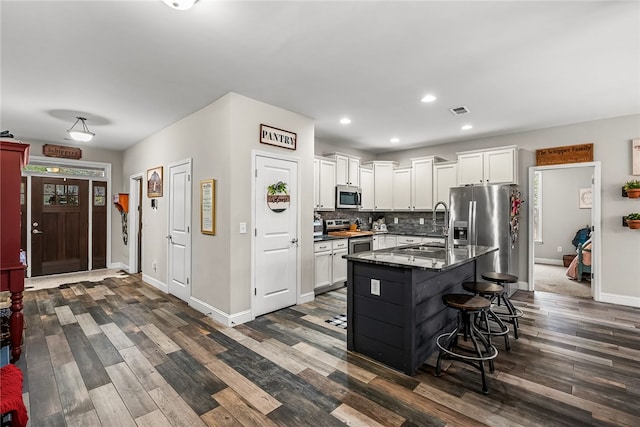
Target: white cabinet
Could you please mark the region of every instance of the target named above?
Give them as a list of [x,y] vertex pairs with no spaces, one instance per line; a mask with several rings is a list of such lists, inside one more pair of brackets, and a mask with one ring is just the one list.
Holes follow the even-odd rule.
[[331,211],[335,210],[335,179],[336,163],[330,160],[315,158],[314,163],[314,210],[319,211]]
[[339,240],[317,242],[314,244],[315,266],[315,282],[314,287],[317,288],[335,284],[344,283],[347,279],[347,260],[341,257],[348,253],[348,239],[341,239]]
[[517,183],[517,148],[514,146],[478,151],[458,153],[458,185],[479,184]]
[[397,246],[397,236],[393,235],[385,234],[381,234],[377,236],[378,238],[378,243],[379,249],[385,249],[395,247]]
[[423,242],[423,238],[419,236],[412,236],[398,235],[396,239],[397,246],[408,245],[416,244],[420,244]]
[[360,210],[365,211],[369,211],[374,210],[374,183],[373,170],[369,168],[361,167],[360,170],[360,179],[361,197],[362,197]]
[[433,201],[434,206],[438,201],[443,201],[449,206],[449,198],[450,188],[457,186],[457,171],[458,165],[454,162],[443,162],[434,164],[433,183],[433,190],[434,194]]
[[434,158],[417,158],[412,160],[412,166],[413,170],[412,175],[412,183],[411,187],[412,195],[412,206],[413,210],[418,211],[431,210],[433,207],[433,172]]
[[360,185],[359,178],[360,158],[337,153],[332,156],[334,157],[336,164],[336,185],[343,185],[358,186]]
[[412,194],[411,190],[412,186],[412,168],[398,168],[393,171],[393,211],[408,211],[412,210]]
[[393,209],[393,173],[395,162],[388,162],[373,162],[374,180],[374,210],[386,210],[388,211]]

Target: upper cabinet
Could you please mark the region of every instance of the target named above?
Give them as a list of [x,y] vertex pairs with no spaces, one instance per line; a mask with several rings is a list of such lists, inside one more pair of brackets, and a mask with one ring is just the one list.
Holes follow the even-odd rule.
[[374,186],[373,169],[364,167],[360,167],[360,179],[361,197],[362,197],[360,210],[365,211],[369,211],[374,210]]
[[329,156],[334,158],[336,163],[336,185],[346,185],[359,187],[360,183],[359,180],[360,170],[360,158],[339,153],[335,153]]
[[458,153],[458,185],[481,184],[517,183],[517,148],[513,146],[493,149]]
[[[393,188],[394,170],[397,165],[397,162],[387,161],[373,161],[365,164],[366,167],[371,167],[373,171],[373,210],[383,211],[381,210],[389,211],[393,209]],[[365,201],[365,194],[363,189],[363,205],[370,203]]]
[[314,210],[319,211],[331,211],[335,210],[335,194],[336,162],[322,158],[314,158]]
[[433,168],[433,191],[434,193],[433,204],[443,200],[449,206],[449,195],[451,187],[456,187],[457,183],[458,167],[457,162],[443,162],[441,163],[436,163]]
[[417,158],[411,159],[413,172],[412,173],[411,191],[412,193],[412,209],[416,211],[431,210],[433,206],[433,175],[434,157],[426,157],[424,158]]
[[412,185],[412,167],[405,167],[401,168],[398,168],[393,171],[393,211],[408,211],[412,210],[412,191],[411,193]]

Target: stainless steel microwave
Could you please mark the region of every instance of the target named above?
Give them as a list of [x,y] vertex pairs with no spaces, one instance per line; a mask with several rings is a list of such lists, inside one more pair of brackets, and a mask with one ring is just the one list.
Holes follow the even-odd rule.
[[344,186],[340,185],[336,187],[336,208],[347,208],[356,209],[361,206],[361,189],[357,187],[353,186]]

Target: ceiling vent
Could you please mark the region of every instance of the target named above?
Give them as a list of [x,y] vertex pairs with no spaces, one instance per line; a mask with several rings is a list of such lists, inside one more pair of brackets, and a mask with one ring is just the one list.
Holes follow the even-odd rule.
[[450,112],[455,115],[461,115],[465,114],[470,113],[470,110],[465,106],[459,106],[461,107],[456,107],[449,109]]

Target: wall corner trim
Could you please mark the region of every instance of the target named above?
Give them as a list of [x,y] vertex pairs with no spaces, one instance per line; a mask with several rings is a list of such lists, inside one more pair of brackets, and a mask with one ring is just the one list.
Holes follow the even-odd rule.
[[143,273],[142,278],[144,282],[149,284],[166,293],[168,293],[168,288],[167,284],[164,283]]
[[212,306],[211,305],[192,296],[190,299],[189,304],[191,307],[227,327],[233,327],[243,323],[245,323],[254,319],[251,310],[247,310],[232,314],[226,313]]
[[307,292],[309,293],[300,294],[297,300],[297,304],[301,304],[308,303],[314,301],[315,297],[315,293],[313,292]]
[[640,308],[640,297],[636,297],[616,294],[608,293],[601,292],[599,302],[603,302],[626,306]]

